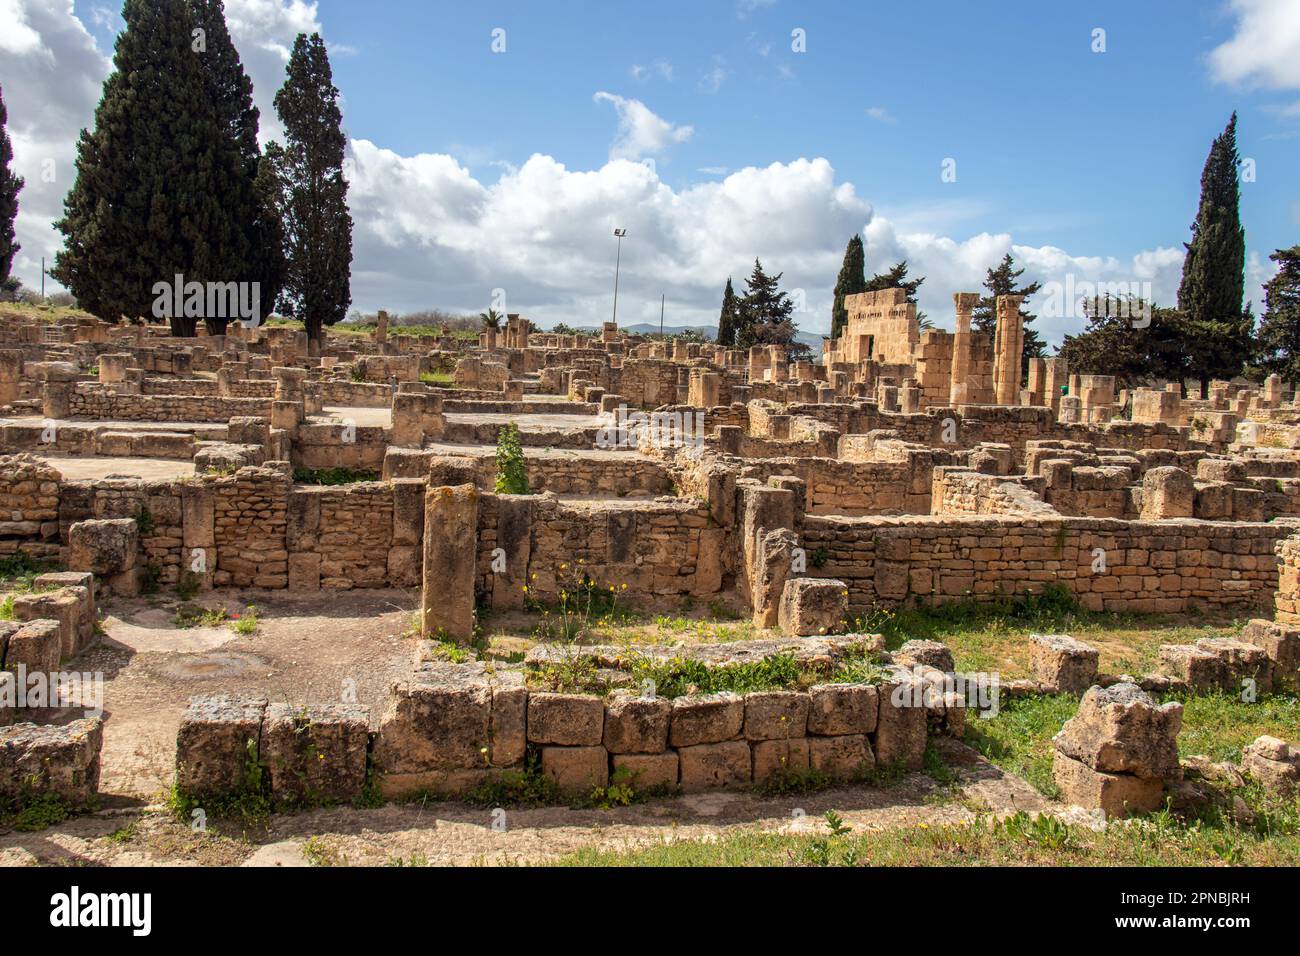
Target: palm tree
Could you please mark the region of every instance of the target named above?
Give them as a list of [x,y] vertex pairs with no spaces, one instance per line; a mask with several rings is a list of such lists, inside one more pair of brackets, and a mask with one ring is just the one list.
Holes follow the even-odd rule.
[[485,329],[500,330],[501,314],[491,307],[487,311],[480,313],[479,317]]

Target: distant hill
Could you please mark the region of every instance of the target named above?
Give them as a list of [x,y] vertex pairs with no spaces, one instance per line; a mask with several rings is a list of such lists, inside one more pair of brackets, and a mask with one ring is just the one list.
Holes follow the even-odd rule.
[[[710,340],[715,339],[718,331],[717,326],[680,326],[664,325],[663,332],[670,335],[694,332],[704,336]],[[796,340],[811,347],[816,356],[821,356],[822,336],[816,333],[800,332],[796,334]],[[620,327],[631,334],[645,335],[657,333],[661,330],[657,324],[640,323]]]

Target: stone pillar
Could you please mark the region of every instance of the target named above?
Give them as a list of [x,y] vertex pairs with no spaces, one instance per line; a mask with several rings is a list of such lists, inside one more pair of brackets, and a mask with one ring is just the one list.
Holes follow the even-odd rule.
[[955,329],[950,378],[950,404],[955,406],[968,403],[969,380],[972,370],[972,313],[980,298],[978,293],[957,293],[953,295],[955,312]]
[[478,491],[473,484],[429,488],[425,499],[425,516],[421,636],[427,638],[439,637],[467,643],[473,639],[477,554]]
[[1275,407],[1280,406],[1282,399],[1282,381],[1279,375],[1275,373],[1268,376],[1265,381],[1264,386],[1264,399],[1266,404],[1270,407]]
[[1023,296],[998,296],[996,302],[996,326],[994,348],[994,403],[998,405],[1015,405],[1020,391],[1021,361],[1023,350],[1023,321],[1019,311]]
[[425,395],[410,393],[399,393],[393,397],[392,408],[392,424],[390,439],[392,445],[404,448],[422,448],[424,440],[423,421],[424,417]]
[[374,335],[374,343],[381,345],[385,344],[387,340],[389,317],[386,311],[380,310],[377,315],[377,326]]
[[113,384],[125,381],[128,364],[131,358],[130,354],[103,354],[98,358],[99,378],[100,384]]
[[19,397],[23,365],[23,353],[18,350],[0,350],[0,404],[10,404]]
[[1171,466],[1160,466],[1147,471],[1143,478],[1141,519],[1145,521],[1194,517],[1195,487],[1192,476],[1184,470]]

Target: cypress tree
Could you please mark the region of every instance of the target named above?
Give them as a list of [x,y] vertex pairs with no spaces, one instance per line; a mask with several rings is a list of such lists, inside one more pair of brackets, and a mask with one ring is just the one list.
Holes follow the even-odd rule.
[[1193,371],[1205,388],[1211,378],[1236,376],[1251,354],[1253,324],[1243,312],[1245,239],[1239,216],[1238,155],[1236,141],[1236,116],[1235,111],[1223,133],[1214,140],[1202,172],[1200,201],[1186,253],[1177,302],[1188,323],[1195,356]]
[[297,35],[284,84],[275,97],[275,108],[287,132],[281,170],[285,217],[286,263],[283,303],[286,313],[303,322],[314,350],[319,348],[322,328],[344,319],[350,300],[350,268],[352,260],[352,220],[346,203],[347,185],[342,169],[346,140],[341,127],[342,119],[325,44],[319,35]]
[[[153,315],[156,298],[152,287],[182,274],[186,283],[249,281],[241,268],[247,252],[247,207],[231,201],[241,194],[248,170],[214,99],[214,85],[203,50],[212,36],[198,33],[195,11],[188,0],[126,0],[122,14],[126,25],[116,42],[113,72],[105,82],[92,131],[83,130],[78,144],[77,177],[56,227],[65,235],[65,248],[57,257],[52,274],[76,295],[82,307],[109,321]],[[169,318],[174,335],[192,335],[203,307]]]
[[[220,249],[222,275],[233,281],[260,282],[263,316],[273,311],[283,267],[282,232],[272,170],[266,169],[258,142],[259,111],[253,103],[253,87],[229,34],[222,0],[190,0],[194,27],[203,31],[201,58],[215,117],[228,141],[237,154],[238,171],[225,195],[226,239]],[[209,334],[224,334],[228,319],[220,316],[204,316]]]
[[729,277],[726,284],[720,313],[717,338],[717,344],[733,348],[736,339],[737,301],[734,291],[731,277]]
[[855,234],[847,244],[841,268],[834,289],[831,336],[833,340],[842,334],[847,322],[847,312],[844,302],[846,296],[869,291],[865,277],[865,254],[864,247],[860,234]]
[[25,181],[10,170],[14,152],[6,129],[7,111],[4,103],[2,90],[0,90],[0,286],[9,282],[14,259],[21,246],[15,240],[15,222],[18,210],[18,195]]

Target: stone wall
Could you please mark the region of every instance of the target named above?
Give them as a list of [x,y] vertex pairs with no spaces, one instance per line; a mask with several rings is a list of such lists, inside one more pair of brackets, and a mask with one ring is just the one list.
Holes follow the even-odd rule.
[[1068,588],[1088,609],[1145,613],[1181,612],[1193,608],[1253,608],[1268,603],[1279,582],[1273,546],[1293,529],[1271,524],[1206,523],[1192,520],[1151,522],[1080,518],[1043,519],[1017,516],[960,517],[849,518],[808,516],[796,534],[809,554],[825,549],[826,561],[808,573],[847,582],[851,611],[859,614],[878,604],[893,605],[909,600],[936,603],[966,599],[985,600],[1039,590],[1054,583]]

